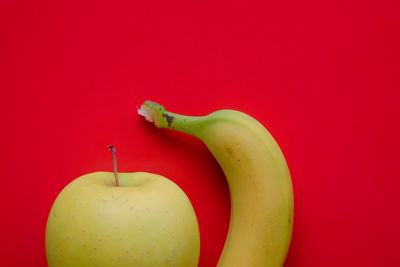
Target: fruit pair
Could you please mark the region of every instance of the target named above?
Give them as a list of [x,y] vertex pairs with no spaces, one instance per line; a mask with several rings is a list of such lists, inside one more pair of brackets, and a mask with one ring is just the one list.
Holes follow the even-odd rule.
[[[151,174],[121,174],[120,188],[116,188],[112,173],[93,173],[79,178],[71,183],[60,193],[50,213],[46,231],[46,250],[49,266],[93,266],[158,266],[197,266],[199,254],[199,234],[196,217],[187,197],[176,185],[164,178]],[[282,266],[284,262],[290,243],[293,221],[293,194],[290,174],[284,157],[278,145],[269,133],[258,121],[243,113],[232,110],[221,110],[202,117],[185,116],[172,113],[154,102],[146,101],[140,108],[138,112],[158,127],[172,129],[192,135],[203,141],[217,160],[225,174],[229,186],[231,201],[231,216],[228,234],[218,265],[227,267]],[[137,204],[142,202],[150,205],[146,213],[146,205],[137,208]],[[137,188],[146,188],[146,194],[141,194]],[[164,186],[171,189],[169,196],[164,190]],[[116,219],[124,213],[127,220]],[[174,214],[164,220],[163,215],[169,213]],[[102,202],[109,203],[105,212]],[[90,195],[92,201],[82,201]],[[155,194],[159,189],[163,194]],[[80,223],[70,225],[80,219]],[[94,237],[93,231],[99,235]]]

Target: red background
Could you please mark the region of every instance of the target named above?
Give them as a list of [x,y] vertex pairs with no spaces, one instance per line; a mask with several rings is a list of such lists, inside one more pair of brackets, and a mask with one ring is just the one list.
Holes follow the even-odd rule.
[[47,215],[55,198],[62,188],[73,179],[85,173],[101,170],[112,171],[111,155],[105,146],[112,144],[117,146],[119,171],[147,171],[162,174],[179,184],[190,198],[197,214],[201,233],[201,256],[199,266],[214,266],[223,246],[229,219],[229,195],[224,177],[216,162],[201,142],[183,134],[158,130],[136,115],[136,107],[148,99],[159,102],[174,112],[191,115],[200,115],[224,108],[238,109],[255,117],[267,127],[281,146],[291,171],[295,196],[295,216],[293,238],[285,266],[400,266],[400,213],[399,144],[400,32],[399,1],[353,1],[128,1],[2,1],[0,11],[0,107],[1,129],[0,133],[2,182],[1,187],[1,258],[3,266],[45,266],[44,234]]

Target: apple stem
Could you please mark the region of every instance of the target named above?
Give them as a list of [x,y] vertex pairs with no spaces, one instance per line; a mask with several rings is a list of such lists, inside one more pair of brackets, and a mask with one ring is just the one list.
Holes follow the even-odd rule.
[[118,186],[119,186],[118,174],[117,169],[116,154],[116,150],[115,146],[111,145],[107,147],[111,150],[112,153],[113,163],[113,164],[115,179],[115,185]]

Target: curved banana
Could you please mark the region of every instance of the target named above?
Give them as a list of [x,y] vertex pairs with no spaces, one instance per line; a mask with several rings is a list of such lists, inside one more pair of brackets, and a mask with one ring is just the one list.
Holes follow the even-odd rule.
[[168,128],[187,133],[201,139],[212,153],[222,168],[227,180],[230,192],[231,202],[231,215],[229,229],[224,248],[218,263],[218,267],[253,267],[257,266],[268,267],[283,266],[291,239],[293,220],[293,193],[290,175],[285,159],[278,145],[266,129],[255,119],[243,113],[232,110],[220,110],[205,116],[196,117],[179,115],[166,111],[164,107],[150,101],[146,101],[137,112],[160,128]]

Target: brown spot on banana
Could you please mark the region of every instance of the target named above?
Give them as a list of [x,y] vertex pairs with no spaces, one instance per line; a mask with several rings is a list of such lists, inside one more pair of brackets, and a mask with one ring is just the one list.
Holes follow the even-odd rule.
[[171,126],[171,125],[175,118],[174,117],[169,115],[165,113],[163,113],[162,116],[164,118],[166,118],[168,125],[169,129]]

